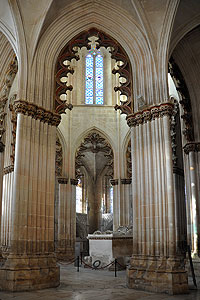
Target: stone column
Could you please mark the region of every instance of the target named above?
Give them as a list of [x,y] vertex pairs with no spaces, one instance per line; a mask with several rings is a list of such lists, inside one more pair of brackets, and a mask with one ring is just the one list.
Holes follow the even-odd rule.
[[189,242],[190,244],[193,257],[196,258],[200,257],[200,142],[191,142],[184,145],[184,149],[186,161],[185,171],[186,177],[186,182],[187,204],[187,213],[188,225],[187,223],[188,231]]
[[[3,193],[2,194],[3,183],[4,167],[4,150],[5,146],[1,140],[0,143],[0,226],[2,226],[2,195]],[[1,239],[1,234],[0,237],[0,243],[2,246]]]
[[118,179],[111,179],[110,182],[113,187],[113,231],[114,231],[119,227],[120,223],[120,205],[119,200],[118,183]]
[[64,177],[58,177],[59,190],[58,203],[58,232],[57,237],[56,254],[57,258],[63,260],[67,260],[73,257],[73,253],[69,253],[70,237],[70,227],[71,215],[70,217],[71,204],[68,198],[67,199],[68,191],[68,178]]
[[129,178],[123,178],[125,179],[121,179],[121,189],[120,206],[120,226],[129,226],[130,224],[130,208],[131,210],[130,203],[130,189],[131,179]]
[[78,179],[75,179],[71,178],[70,181],[71,184],[69,194],[69,200],[71,204],[70,215],[70,227],[69,236],[71,251],[73,251],[73,255],[75,253],[75,249],[76,233],[76,187],[78,183]]
[[56,127],[60,121],[60,116],[28,102],[18,100],[14,105],[17,116],[17,121],[14,168],[13,183],[13,190],[11,208],[10,239],[10,245],[9,254],[5,263],[0,269],[0,289],[15,291],[38,289],[59,286],[59,268],[56,264],[54,252],[54,202],[55,172],[55,159]]
[[132,177],[134,180],[132,184],[133,194],[133,255],[131,259],[130,266],[127,272],[128,286],[132,288],[157,292],[166,292],[172,294],[184,293],[188,292],[187,273],[184,266],[184,254],[180,252],[177,240],[178,240],[176,226],[176,207],[174,195],[173,167],[172,160],[172,152],[170,130],[170,122],[173,111],[173,104],[169,103],[163,103],[127,116],[127,122],[131,129],[132,165]]

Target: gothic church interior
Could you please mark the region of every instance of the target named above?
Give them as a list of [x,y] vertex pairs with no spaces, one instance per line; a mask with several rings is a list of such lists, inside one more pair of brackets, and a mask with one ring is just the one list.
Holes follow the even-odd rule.
[[155,292],[174,294],[188,294],[188,246],[190,246],[196,276],[200,276],[200,67],[200,2],[196,0],[112,0],[0,0],[0,160],[0,253],[2,262],[0,268],[0,291],[28,291],[60,286],[59,261],[68,261],[75,256],[77,250],[90,257],[88,243],[101,243],[102,260],[106,252],[105,240],[111,240],[114,247],[120,252],[120,245],[124,244],[125,250],[130,252],[127,267],[127,288]]

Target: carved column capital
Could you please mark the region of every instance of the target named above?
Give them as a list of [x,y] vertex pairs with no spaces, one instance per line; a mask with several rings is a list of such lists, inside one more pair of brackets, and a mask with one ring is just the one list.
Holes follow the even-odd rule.
[[76,185],[74,186],[78,185],[78,179],[75,179],[71,178],[70,181],[71,185]]
[[68,178],[66,177],[58,177],[58,179],[57,179],[59,184],[67,184],[68,182]]
[[19,113],[30,116],[35,119],[37,119],[43,122],[53,126],[58,126],[61,120],[61,116],[57,113],[50,111],[47,110],[33,103],[28,102],[24,100],[16,100],[14,103],[14,109],[16,114]]
[[4,175],[11,173],[14,171],[14,165],[11,165],[4,168]]
[[187,154],[189,154],[191,152],[200,152],[200,142],[190,142],[186,144],[183,148],[184,152]]
[[135,127],[145,123],[156,119],[157,118],[161,118],[165,116],[169,116],[171,117],[173,113],[173,109],[174,105],[173,103],[163,103],[161,104],[152,106],[142,111],[137,112],[133,114],[131,114],[126,117],[127,123],[129,127]]
[[1,140],[0,143],[0,151],[1,153],[4,152],[5,146],[3,142]]
[[112,186],[118,185],[118,179],[110,179],[110,182]]
[[125,178],[121,179],[121,184],[131,184],[132,180],[131,178]]

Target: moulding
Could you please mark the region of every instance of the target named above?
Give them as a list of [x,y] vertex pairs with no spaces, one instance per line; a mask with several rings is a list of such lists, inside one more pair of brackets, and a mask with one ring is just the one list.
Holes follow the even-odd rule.
[[131,184],[132,180],[131,178],[125,178],[121,179],[121,184]]
[[194,130],[192,112],[192,107],[189,92],[183,76],[179,67],[175,62],[173,58],[174,57],[171,57],[169,63],[169,72],[172,77],[179,95],[181,100],[179,102],[181,105],[183,109],[183,115],[182,113],[181,117],[183,120],[185,125],[185,129],[183,131],[184,136],[185,136],[187,141],[189,142],[194,140]]
[[107,158],[106,167],[107,165],[108,170],[106,175],[108,175],[113,178],[113,151],[111,145],[98,133],[94,131],[92,131],[86,136],[76,152],[75,165],[76,178],[80,178],[83,175],[81,171],[81,168],[84,164],[82,159],[85,155],[84,153],[89,151],[90,152],[94,153],[103,152],[105,157]]
[[58,126],[61,120],[61,116],[55,112],[49,111],[33,103],[23,100],[17,100],[15,101],[14,102],[14,109],[16,114],[19,113],[30,116],[35,119],[38,119],[43,122],[53,126]]
[[4,175],[11,173],[14,171],[14,165],[11,165],[4,168]]
[[118,179],[110,179],[110,182],[112,186],[118,185]]
[[127,123],[129,127],[135,127],[151,121],[157,118],[161,118],[165,116],[169,116],[171,117],[173,113],[174,104],[172,103],[163,103],[161,104],[152,106],[147,109],[145,109],[142,111],[137,112],[133,114],[131,114],[126,117]]
[[74,186],[78,185],[78,179],[75,179],[71,178],[70,181],[71,185],[76,185]]
[[59,184],[67,184],[68,182],[68,178],[66,177],[58,177],[57,179]]
[[187,143],[183,148],[184,152],[187,154],[189,154],[191,152],[200,152],[200,142],[189,142],[191,143]]

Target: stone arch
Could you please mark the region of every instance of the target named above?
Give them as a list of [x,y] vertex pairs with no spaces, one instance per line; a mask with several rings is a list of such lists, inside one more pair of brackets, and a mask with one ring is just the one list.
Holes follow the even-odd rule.
[[[125,82],[123,82],[118,86],[114,88],[115,91],[119,91],[121,95],[125,95],[127,98],[126,102],[121,106],[122,112],[128,114],[132,112],[132,105],[133,95],[132,70],[129,58],[122,46],[115,40],[108,35],[101,31],[95,28],[92,28],[87,31],[82,32],[77,36],[72,39],[62,50],[59,55],[56,66],[56,72],[55,76],[56,80],[55,103],[55,111],[58,113],[64,113],[66,108],[72,108],[66,102],[65,100],[61,100],[61,94],[66,95],[67,90],[71,91],[74,87],[66,84],[61,81],[61,76],[68,77],[68,74],[74,74],[74,69],[70,66],[70,62],[74,59],[79,60],[80,58],[78,54],[78,48],[86,47],[88,50],[90,42],[89,38],[93,36],[97,38],[96,42],[97,44],[97,48],[103,47],[111,49],[109,51],[111,54],[111,58],[116,60],[117,64],[117,68],[112,69],[112,73],[114,74],[118,73],[120,77],[125,79]],[[118,105],[115,107],[118,108]]]
[[[66,22],[65,15],[66,11],[64,9],[62,15],[53,22],[42,35],[38,44],[36,54],[33,63],[33,71],[31,74],[39,89],[33,90],[33,84],[29,83],[28,86],[30,97],[34,96],[39,105],[45,106],[48,109],[53,109],[53,101],[54,93],[53,89],[54,83],[54,72],[58,54],[69,41],[81,31],[94,27],[105,32],[119,42],[124,48],[129,58],[134,71],[133,76],[133,89],[134,93],[133,98],[137,98],[141,93],[147,101],[147,102],[152,103],[157,99],[160,101],[159,97],[155,97],[155,93],[159,94],[156,85],[156,83],[152,90],[152,80],[148,77],[151,73],[153,78],[157,78],[156,74],[155,63],[153,57],[152,51],[150,51],[148,43],[144,37],[144,33],[138,24],[128,19],[124,13],[120,11],[116,11],[111,3],[106,3],[104,6],[97,10],[95,3],[84,3],[85,7],[87,7],[87,12],[84,8],[77,23],[77,16],[74,20],[74,15],[79,12],[75,4],[68,7],[68,15],[70,24],[67,36],[65,31],[63,30],[64,22]],[[117,22],[123,19],[124,25],[119,33]],[[50,88],[46,90],[44,95],[43,89],[39,87],[48,84]],[[136,79],[142,76],[140,82]],[[49,67],[45,68],[47,61]],[[69,11],[75,12],[69,15]],[[137,103],[135,103],[135,109],[137,109]],[[109,10],[109,18],[107,16]],[[104,22],[104,26],[100,25]],[[133,28],[130,30],[127,28]]]

